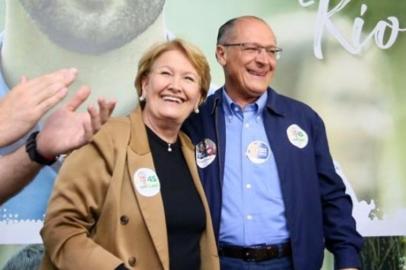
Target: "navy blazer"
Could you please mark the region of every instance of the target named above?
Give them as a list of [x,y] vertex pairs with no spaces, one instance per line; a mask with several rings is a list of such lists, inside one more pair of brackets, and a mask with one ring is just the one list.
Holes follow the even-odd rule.
[[[266,107],[263,112],[263,118],[267,136],[274,155],[281,183],[282,194],[286,210],[286,217],[292,248],[292,257],[295,270],[311,270],[321,269],[325,247],[335,255],[335,268],[354,267],[360,268],[360,261],[359,254],[363,240],[356,230],[355,221],[352,216],[352,203],[350,197],[345,194],[345,186],[335,170],[329,150],[324,124],[318,114],[308,106],[300,102],[279,94],[272,89],[268,88],[268,98]],[[211,139],[217,146],[217,155],[213,162],[205,168],[199,168],[199,173],[204,187],[211,211],[214,229],[217,240],[219,231],[222,201],[222,186],[224,171],[225,149],[225,121],[222,106],[223,90],[219,89],[202,104],[199,114],[194,114],[185,122],[183,129],[191,138],[194,145],[205,139]],[[287,134],[287,130],[292,124],[296,124],[307,133],[308,143],[303,149],[291,144]]]

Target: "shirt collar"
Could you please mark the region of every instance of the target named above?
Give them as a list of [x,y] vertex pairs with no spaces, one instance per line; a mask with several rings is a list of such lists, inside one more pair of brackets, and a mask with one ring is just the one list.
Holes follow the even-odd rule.
[[[267,101],[267,97],[268,95],[266,90],[255,102],[247,105],[244,109],[245,110],[255,111],[256,116],[257,115],[261,115],[266,105]],[[223,107],[224,111],[227,115],[231,115],[235,113],[235,108],[239,108],[241,109],[239,105],[237,104],[230,98],[225,89],[225,87],[224,86],[222,90],[223,98]]]

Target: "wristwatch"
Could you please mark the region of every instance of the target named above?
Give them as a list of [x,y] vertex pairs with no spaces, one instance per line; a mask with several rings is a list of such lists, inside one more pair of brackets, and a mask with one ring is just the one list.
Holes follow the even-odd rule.
[[39,134],[39,130],[35,132],[31,133],[26,142],[25,148],[28,155],[31,160],[39,164],[44,165],[52,165],[57,159],[56,157],[51,160],[45,158],[38,152],[36,139],[38,134]]

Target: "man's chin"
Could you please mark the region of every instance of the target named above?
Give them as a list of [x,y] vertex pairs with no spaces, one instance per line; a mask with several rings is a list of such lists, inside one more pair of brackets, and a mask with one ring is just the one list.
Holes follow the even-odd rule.
[[268,87],[267,85],[263,85],[254,87],[248,89],[248,91],[252,97],[258,98],[259,97],[264,93],[265,93]]

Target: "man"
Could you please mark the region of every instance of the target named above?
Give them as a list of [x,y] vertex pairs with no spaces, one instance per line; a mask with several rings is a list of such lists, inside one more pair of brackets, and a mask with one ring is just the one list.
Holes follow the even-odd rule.
[[[99,99],[99,112],[93,106],[89,106],[87,113],[79,113],[74,111],[89,97],[90,91],[89,87],[82,87],[68,104],[55,112],[48,118],[41,132],[33,132],[27,141],[26,145],[20,147],[15,151],[4,156],[0,156],[0,204],[4,203],[10,197],[18,192],[30,182],[44,165],[50,165],[55,162],[58,155],[66,153],[87,143],[95,132],[107,121],[115,106],[115,102],[108,102],[103,99]],[[61,100],[67,93],[67,88],[75,79],[77,71],[73,69],[65,69],[30,80],[23,78],[20,84],[11,90],[0,102],[0,146],[17,140],[33,128],[41,117]]]
[[359,253],[363,238],[356,232],[354,220],[351,215],[352,205],[350,198],[345,193],[345,187],[340,177],[336,174],[329,150],[323,122],[317,114],[307,105],[278,94],[269,87],[277,64],[277,58],[281,50],[277,47],[274,33],[265,21],[256,17],[246,16],[230,20],[220,27],[217,40],[216,57],[224,69],[225,85],[210,96],[200,109],[200,113],[193,116],[185,126],[197,148],[204,143],[206,152],[210,149],[211,157],[201,153],[196,153],[200,174],[211,209],[213,224],[218,241],[222,269],[280,269],[313,270],[322,268],[324,246],[335,255],[335,269],[356,269],[360,267]]

